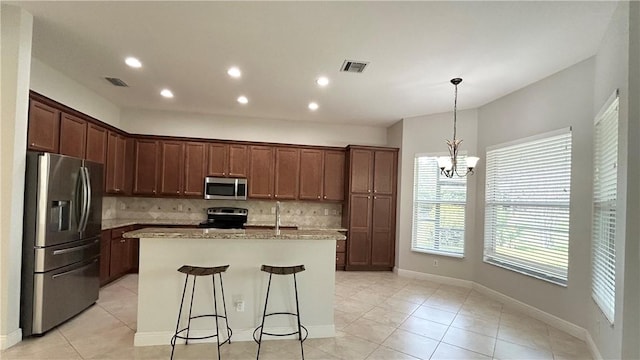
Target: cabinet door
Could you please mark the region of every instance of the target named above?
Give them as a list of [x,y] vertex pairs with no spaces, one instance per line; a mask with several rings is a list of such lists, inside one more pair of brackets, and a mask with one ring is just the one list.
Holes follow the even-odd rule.
[[323,199],[331,201],[344,201],[344,193],[345,191],[344,184],[345,176],[344,178],[345,160],[345,152],[341,151],[324,151],[324,180]]
[[105,168],[105,192],[113,194],[125,194],[127,174],[126,163],[127,165],[127,140],[122,136],[109,130],[107,137],[106,170]]
[[150,195],[155,195],[157,192],[158,156],[158,142],[154,140],[137,139],[135,142],[134,169],[134,181],[133,194]]
[[126,239],[119,237],[111,240],[110,265],[110,278],[113,279],[117,278],[123,275],[129,271],[130,261],[131,256],[129,244],[128,244]]
[[272,147],[266,146],[250,146],[250,169],[248,185],[248,196],[251,198],[256,198],[269,199],[273,198],[274,160],[274,152]]
[[384,194],[389,195],[393,193],[396,168],[396,153],[391,151],[375,151],[374,170],[374,194]]
[[372,176],[373,172],[373,150],[352,149],[350,156],[350,172],[351,186],[350,191],[354,193],[371,193],[373,182]]
[[128,238],[127,240],[129,247],[130,256],[130,260],[128,268],[128,272],[138,273],[139,269],[139,239],[135,238]]
[[106,129],[101,127],[94,124],[88,124],[87,131],[86,149],[85,154],[87,160],[105,164],[107,156],[107,139],[108,133]]
[[298,180],[300,165],[300,150],[295,148],[275,148],[275,199],[297,199],[298,193]]
[[109,281],[110,277],[111,241],[111,230],[105,230],[101,232],[100,249],[100,284],[101,286],[105,284]]
[[189,142],[185,144],[185,148],[184,180],[183,193],[184,195],[203,196],[204,180],[207,162],[206,159],[206,152],[207,148],[206,144],[202,143]]
[[81,158],[85,158],[86,139],[87,123],[86,121],[71,115],[62,113],[60,123],[60,154]]
[[299,199],[304,200],[320,200],[322,196],[323,178],[323,169],[324,155],[322,150],[308,149],[301,149],[300,154],[299,189]]
[[371,256],[371,264],[381,266],[393,266],[394,258],[395,236],[394,225],[394,197],[385,195],[374,195],[373,203],[372,216]]
[[30,102],[28,132],[28,149],[33,150],[37,150],[55,153],[59,152],[60,111],[37,101],[31,100]]
[[214,176],[223,177],[228,175],[229,149],[229,144],[210,143],[208,146],[208,169],[207,174],[210,176]]
[[239,177],[244,178],[248,177],[247,165],[248,161],[248,147],[245,145],[235,145],[233,144],[229,146],[228,175],[231,177]]
[[160,147],[160,170],[158,176],[158,182],[160,189],[160,195],[166,195],[177,196],[181,194],[182,188],[182,179],[184,167],[183,165],[184,155],[184,145],[182,142],[174,141],[161,141],[159,145]]
[[352,194],[350,197],[349,233],[348,252],[347,250],[348,259],[348,265],[370,265],[371,243],[370,237],[371,221],[371,196],[366,194]]

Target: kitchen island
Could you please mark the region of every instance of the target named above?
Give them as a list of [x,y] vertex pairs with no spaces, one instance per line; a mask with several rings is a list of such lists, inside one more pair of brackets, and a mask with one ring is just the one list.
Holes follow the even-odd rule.
[[[261,320],[269,274],[259,271],[262,264],[284,266],[304,264],[307,270],[297,275],[301,320],[309,332],[309,338],[332,337],[335,333],[333,314],[333,307],[335,287],[335,255],[336,241],[345,239],[344,235],[334,231],[268,230],[146,228],[126,233],[123,237],[140,238],[137,330],[134,341],[135,346],[168,345],[174,332],[184,283],[184,275],[176,270],[183,265],[208,266],[230,265],[223,278],[229,325],[233,331],[232,341],[252,341],[252,333]],[[292,276],[273,276],[268,312],[281,311],[295,312],[295,302]],[[213,312],[213,303],[210,277],[198,278],[193,306],[193,316]],[[277,317],[267,320],[264,326],[275,332],[291,332],[295,325],[295,318]],[[192,322],[191,334],[195,336],[208,335],[215,326],[215,321],[197,320]],[[218,291],[219,312],[222,311],[220,292]],[[183,310],[184,324],[187,316]]]

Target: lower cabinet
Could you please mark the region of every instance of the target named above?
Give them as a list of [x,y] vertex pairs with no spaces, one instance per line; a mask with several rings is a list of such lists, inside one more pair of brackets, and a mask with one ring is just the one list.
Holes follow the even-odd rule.
[[346,256],[346,240],[337,240],[336,243],[336,270],[345,270]]
[[123,238],[121,234],[134,230],[136,226],[126,226],[108,230],[103,230],[101,238],[100,271],[100,284],[103,285],[119,278],[126,274],[138,271],[138,257],[139,239]]

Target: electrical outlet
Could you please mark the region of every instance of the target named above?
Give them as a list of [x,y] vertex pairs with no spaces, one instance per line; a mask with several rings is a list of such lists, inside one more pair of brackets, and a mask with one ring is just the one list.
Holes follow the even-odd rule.
[[276,207],[275,209],[275,207],[271,207],[271,214],[275,214]]
[[244,300],[238,300],[237,302],[236,300],[235,307],[237,312],[244,312],[245,308],[245,304]]
[[434,267],[438,267],[439,265],[439,263],[437,259],[434,259],[433,261],[433,265]]
[[182,212],[183,210],[183,205],[182,204],[178,204],[178,211]]
[[327,216],[329,215],[329,209],[324,209],[324,215]]

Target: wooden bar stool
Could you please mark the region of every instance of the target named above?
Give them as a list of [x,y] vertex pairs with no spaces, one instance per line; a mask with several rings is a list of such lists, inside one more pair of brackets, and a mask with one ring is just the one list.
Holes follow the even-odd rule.
[[[304,360],[304,354],[303,343],[306,339],[308,335],[308,330],[301,324],[300,317],[298,294],[297,287],[296,274],[305,270],[304,265],[288,266],[282,267],[266,265],[262,265],[260,270],[269,273],[269,278],[267,291],[262,321],[261,325],[254,330],[253,337],[258,344],[257,359],[259,359],[261,344],[263,335],[278,336],[282,336],[297,335],[300,343],[302,358]],[[296,309],[296,313],[288,312],[279,312],[267,313],[267,304],[268,302],[272,275],[293,275],[294,287],[295,291]],[[274,315],[288,315],[295,316],[297,320],[297,331],[289,333],[270,333],[264,331],[265,318]],[[302,335],[302,330],[304,330],[304,338]],[[255,334],[259,332],[259,338]]]
[[[172,351],[171,354],[171,359],[173,359],[175,344],[177,339],[184,339],[186,345],[191,340],[198,340],[216,337],[218,349],[218,359],[220,360],[220,347],[226,343],[231,343],[231,338],[232,332],[229,327],[222,278],[222,273],[226,271],[229,265],[213,267],[200,267],[185,265],[177,270],[186,275],[183,290],[182,296],[175,333],[171,340]],[[212,276],[213,288],[214,314],[208,314],[192,316],[192,309],[195,290],[196,279],[201,276]],[[191,319],[206,318],[208,317],[215,317],[216,333],[212,335],[196,337],[189,337]],[[188,323],[186,328],[180,329],[180,323],[189,276],[193,276],[193,282],[190,301]],[[218,314],[217,297],[215,275],[218,274],[220,282],[220,288],[222,295],[222,299],[224,315]],[[227,339],[220,343],[219,317],[225,319],[227,334]]]

